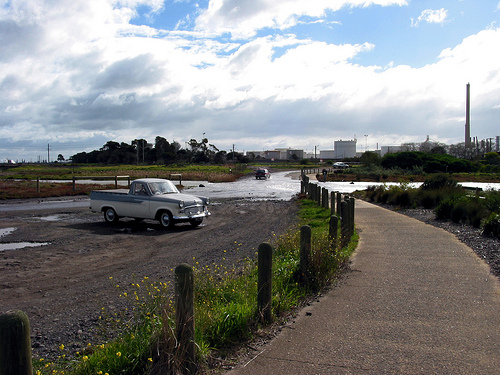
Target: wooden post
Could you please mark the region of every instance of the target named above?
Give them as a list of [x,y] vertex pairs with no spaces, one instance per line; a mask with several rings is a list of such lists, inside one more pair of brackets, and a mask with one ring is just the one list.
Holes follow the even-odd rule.
[[25,313],[19,310],[14,310],[0,315],[0,375],[33,375],[32,363],[29,319]]
[[40,179],[41,178],[37,177],[37,182],[36,187],[37,185],[36,189],[37,193],[40,193]]
[[327,189],[323,187],[321,191],[322,193],[322,207],[328,209],[329,207],[329,202],[328,191]]
[[341,248],[345,247],[349,241],[349,228],[350,224],[349,217],[349,206],[347,202],[342,200],[341,205]]
[[72,187],[73,191],[76,191],[76,180],[75,176],[73,176],[72,181]]
[[309,274],[310,274],[309,270],[311,249],[311,237],[312,239],[311,231],[311,227],[307,225],[303,225],[300,230],[300,280],[304,285],[308,284],[310,279]]
[[342,195],[339,191],[337,194],[337,206],[336,210],[337,216],[341,216],[341,209]]
[[264,324],[272,322],[272,254],[273,250],[271,245],[265,242],[260,244],[258,248],[258,292],[257,299],[260,322]]
[[330,194],[331,208],[331,215],[335,215],[335,194],[336,194],[335,192],[331,192]]
[[321,186],[318,185],[317,188],[316,197],[316,199],[318,206],[322,207],[321,206]]
[[355,221],[355,200],[352,196],[350,199],[350,210],[351,228],[351,236],[354,235]]
[[331,247],[332,249],[336,249],[338,240],[338,230],[339,218],[335,215],[331,215],[329,225],[329,235]]
[[118,189],[118,176],[115,176],[115,189]]
[[175,268],[175,291],[176,313],[176,336],[178,343],[178,351],[179,357],[183,365],[184,373],[189,374],[194,374],[197,370],[195,359],[194,322],[194,280],[192,267],[187,264],[181,264]]

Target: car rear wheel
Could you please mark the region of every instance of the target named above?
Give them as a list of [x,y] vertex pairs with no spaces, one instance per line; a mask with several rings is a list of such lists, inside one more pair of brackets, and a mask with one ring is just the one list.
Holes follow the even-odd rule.
[[119,219],[118,215],[117,215],[115,210],[112,208],[106,208],[104,211],[104,218],[107,223],[116,223]]
[[160,213],[159,217],[159,221],[162,227],[166,229],[172,228],[174,224],[173,218],[171,213],[167,211],[164,211]]

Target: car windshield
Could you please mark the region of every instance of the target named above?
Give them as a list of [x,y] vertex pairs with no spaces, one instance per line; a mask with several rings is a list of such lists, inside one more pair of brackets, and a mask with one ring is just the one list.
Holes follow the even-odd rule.
[[159,182],[150,182],[148,185],[153,195],[159,195],[173,193],[179,193],[179,192],[175,185],[170,181],[163,181]]

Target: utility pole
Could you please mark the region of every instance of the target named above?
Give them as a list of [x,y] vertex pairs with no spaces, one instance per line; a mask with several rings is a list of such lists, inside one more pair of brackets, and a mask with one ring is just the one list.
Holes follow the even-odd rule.
[[48,144],[47,149],[48,156],[47,163],[50,163],[50,144]]

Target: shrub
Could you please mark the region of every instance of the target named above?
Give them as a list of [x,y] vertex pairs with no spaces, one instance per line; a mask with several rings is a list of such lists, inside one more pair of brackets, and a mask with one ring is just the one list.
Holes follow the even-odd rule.
[[425,208],[428,209],[434,208],[438,205],[440,201],[439,192],[434,190],[421,190],[419,193],[420,205]]
[[496,213],[492,213],[486,220],[484,223],[483,228],[483,233],[487,235],[491,235],[500,238],[500,214]]
[[460,204],[456,204],[456,201],[452,206],[451,208],[450,215],[451,220],[456,223],[459,223],[463,221],[466,221],[467,217],[467,212],[466,207]]
[[436,174],[425,180],[421,187],[422,190],[436,190],[446,188],[453,188],[457,187],[457,181],[451,177],[445,174]]
[[388,203],[392,205],[395,205],[401,207],[408,207],[412,205],[412,200],[410,196],[410,191],[407,189],[405,190],[397,188],[399,189],[391,189],[391,194],[389,198],[388,199]]
[[442,220],[450,219],[456,223],[464,222],[478,228],[481,224],[481,221],[488,216],[489,212],[484,204],[484,200],[479,197],[464,196],[454,196],[441,202],[435,210],[437,219]]
[[437,204],[439,205],[435,208],[436,218],[439,220],[446,220],[450,218],[451,218],[451,212],[454,206],[456,198],[454,197],[450,197]]

